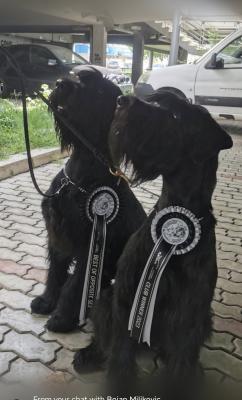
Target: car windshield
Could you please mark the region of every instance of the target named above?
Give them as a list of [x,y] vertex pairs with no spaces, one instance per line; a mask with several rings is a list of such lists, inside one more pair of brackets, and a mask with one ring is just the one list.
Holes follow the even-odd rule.
[[65,64],[69,64],[82,65],[87,64],[87,61],[83,58],[69,49],[64,47],[51,45],[48,45],[47,48],[52,51],[57,58],[63,63]]

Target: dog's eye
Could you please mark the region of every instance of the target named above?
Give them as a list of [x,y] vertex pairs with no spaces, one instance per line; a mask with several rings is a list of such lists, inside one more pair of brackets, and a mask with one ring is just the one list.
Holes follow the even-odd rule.
[[114,136],[118,136],[120,133],[120,132],[118,129],[117,132],[116,130],[114,134],[116,135]]

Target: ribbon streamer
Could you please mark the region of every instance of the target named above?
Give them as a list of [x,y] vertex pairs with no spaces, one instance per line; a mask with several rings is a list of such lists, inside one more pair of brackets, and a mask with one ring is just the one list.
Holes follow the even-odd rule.
[[128,329],[130,332],[130,336],[139,342],[146,342],[150,347],[150,340],[152,324],[156,299],[160,281],[163,273],[170,259],[174,255],[180,255],[188,253],[195,248],[199,241],[201,236],[201,229],[200,222],[192,212],[180,206],[171,206],[158,211],[151,224],[151,235],[155,244],[144,270],[137,289],[130,315]]
[[155,304],[159,283],[162,275],[170,259],[175,252],[177,246],[166,243],[161,235],[161,237],[156,243],[148,260],[139,283],[138,289],[137,289],[130,315],[129,324],[128,328],[130,332],[130,336],[139,342],[146,342],[150,347],[150,337]]
[[84,285],[83,289],[81,305],[79,320],[81,325],[85,323],[96,300],[99,298],[100,294],[103,265],[105,248],[106,242],[106,230],[107,226],[106,221],[106,215],[97,215],[95,212],[94,216],[93,227],[90,245]]

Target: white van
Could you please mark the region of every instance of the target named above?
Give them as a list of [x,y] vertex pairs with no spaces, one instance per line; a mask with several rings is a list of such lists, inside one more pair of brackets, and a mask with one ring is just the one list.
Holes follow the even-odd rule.
[[144,98],[155,90],[165,88],[176,92],[184,97],[186,96],[191,102],[205,106],[215,117],[223,117],[229,119],[242,120],[242,28],[228,36],[193,64],[171,66],[160,70],[149,71],[143,74],[136,85],[135,92],[137,96]]

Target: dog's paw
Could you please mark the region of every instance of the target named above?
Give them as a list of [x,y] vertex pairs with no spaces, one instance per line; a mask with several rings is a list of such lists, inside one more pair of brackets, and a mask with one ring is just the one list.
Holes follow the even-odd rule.
[[48,299],[43,296],[40,296],[36,298],[31,302],[31,312],[36,314],[47,315],[51,313],[54,309],[55,307],[55,303],[49,299]]
[[94,342],[87,347],[80,350],[75,354],[73,362],[73,366],[76,372],[81,373],[89,373],[97,370],[100,369],[104,361],[104,358],[100,356],[97,351]]
[[58,314],[53,314],[49,319],[47,322],[46,326],[49,331],[56,332],[66,333],[72,331],[77,328],[77,322],[73,321],[74,320],[69,320],[65,318]]

